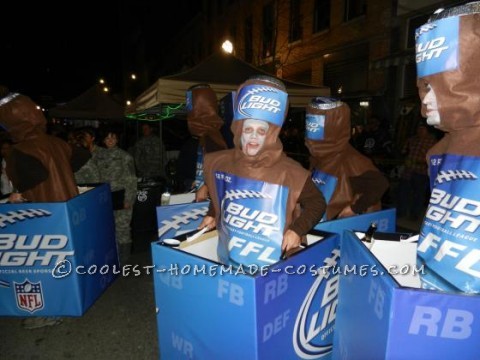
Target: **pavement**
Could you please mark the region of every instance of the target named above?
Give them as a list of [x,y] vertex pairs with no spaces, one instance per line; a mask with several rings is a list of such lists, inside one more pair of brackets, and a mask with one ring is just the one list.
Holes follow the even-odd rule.
[[[14,317],[0,317],[0,359],[11,360],[17,360],[96,359],[113,359],[117,360],[128,359],[159,359],[153,283],[153,276],[145,274],[137,276],[118,277],[114,282],[81,317],[63,318],[62,324],[31,330],[22,328],[22,318]],[[151,256],[149,251],[133,254],[129,264],[151,265]]]

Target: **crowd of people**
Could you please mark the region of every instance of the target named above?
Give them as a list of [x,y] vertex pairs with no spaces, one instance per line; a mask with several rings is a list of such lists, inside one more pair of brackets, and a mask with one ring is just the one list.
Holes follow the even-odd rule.
[[[360,137],[352,139],[350,107],[339,99],[320,97],[314,98],[306,108],[305,136],[283,127],[289,109],[287,89],[279,79],[262,75],[249,79],[239,87],[235,101],[235,110],[231,128],[235,145],[229,149],[221,131],[224,122],[217,112],[217,96],[207,83],[188,88],[186,99],[189,136],[181,148],[173,180],[181,192],[196,192],[196,201],[210,199],[210,209],[199,227],[217,228],[219,235],[219,257],[222,262],[235,265],[249,263],[263,264],[276,261],[298,250],[308,232],[319,222],[380,210],[383,197],[390,185],[384,171],[378,165],[378,156],[389,156],[392,152],[392,143],[387,133],[381,130],[377,119],[372,118],[367,131]],[[1,192],[9,195],[9,202],[42,202],[65,201],[79,194],[77,187],[107,182],[111,188],[117,245],[120,263],[128,262],[132,247],[131,219],[137,193],[137,183],[144,181],[158,181],[166,178],[165,151],[162,139],[156,135],[150,123],[141,124],[142,137],[127,151],[120,148],[121,134],[113,127],[77,127],[67,134],[66,141],[46,133],[46,119],[30,98],[3,90],[0,102],[0,123],[6,131],[1,144],[2,167]],[[426,152],[436,141],[419,125],[417,134],[407,141],[402,152],[406,158],[401,184],[399,215],[421,216],[419,201],[424,203],[428,182],[424,160]],[[271,259],[245,258],[232,242],[238,235],[236,227],[228,223],[228,213],[234,206],[243,206],[254,212],[266,212],[279,218],[276,231],[263,234],[263,240],[271,249]],[[286,149],[308,151],[307,161],[300,163],[286,154]],[[231,195],[245,190],[258,192],[258,198],[241,199]],[[58,320],[46,318],[44,324],[56,324]],[[250,240],[257,241],[262,234],[254,233]],[[301,146],[294,143],[303,139]],[[265,103],[275,104],[266,108]],[[16,111],[16,107],[27,110]],[[248,231],[241,234],[248,237]]]
[[[144,180],[163,179],[165,173],[163,164],[164,148],[159,136],[153,133],[151,125],[147,123],[141,125],[143,135],[128,152],[120,147],[121,134],[116,127],[104,126],[97,128],[89,126],[75,128],[70,131],[52,131],[47,134],[47,121],[43,114],[30,99],[22,95],[8,92],[7,88],[2,88],[3,94],[1,125],[5,131],[0,133],[1,150],[0,154],[1,164],[0,195],[7,196],[10,202],[43,202],[65,201],[79,194],[76,186],[88,186],[100,183],[108,183],[111,189],[117,241],[120,263],[127,263],[132,247],[131,225],[132,213],[137,194],[137,183]],[[50,146],[49,151],[41,152],[45,159],[37,159],[37,154],[47,142]],[[45,164],[51,165],[50,157],[61,164],[52,169],[46,169]],[[14,111],[18,108],[25,108],[23,117]],[[38,143],[39,134],[49,137]],[[21,118],[23,122],[16,121],[16,117]],[[61,183],[65,190],[59,187],[57,183]]]
[[[385,124],[372,116],[361,133],[353,132],[348,104],[339,101],[317,98],[306,108],[306,117],[310,120],[322,112],[321,101],[327,108],[336,102],[340,109],[330,108],[322,113],[325,118],[325,138],[318,139],[310,137],[308,120],[305,124],[305,134],[291,126],[280,126],[276,143],[282,144],[282,151],[322,178],[318,183],[324,182],[326,174],[335,175],[336,186],[348,188],[346,199],[355,199],[349,211],[342,207],[338,192],[333,197],[333,191],[324,186],[321,190],[330,202],[323,219],[333,219],[340,215],[362,213],[374,203],[379,210],[383,197],[388,191],[389,170],[383,167],[382,159],[396,159],[398,188],[392,204],[398,208],[398,217],[420,218],[427,197],[428,187],[428,177],[423,159],[428,149],[436,142],[436,138],[430,134],[425,124],[419,123],[418,133],[408,140],[398,152]],[[75,151],[74,158],[85,163],[72,173],[77,184],[109,183],[112,189],[112,199],[115,203],[115,216],[117,227],[117,236],[122,260],[126,259],[131,247],[130,224],[138,181],[164,181],[167,175],[175,185],[172,190],[179,192],[197,191],[197,201],[204,200],[209,196],[203,177],[203,162],[206,154],[228,148],[220,130],[225,122],[218,114],[216,94],[207,84],[199,84],[187,89],[187,121],[189,134],[181,147],[175,168],[167,170],[172,174],[166,174],[165,149],[161,138],[155,134],[151,123],[140,124],[142,137],[127,151],[120,148],[122,138],[117,129],[110,127],[95,128],[87,126],[73,129],[64,137]],[[0,192],[6,194],[19,191],[8,177],[6,160],[12,148],[12,134],[9,130],[9,136],[2,136],[1,145],[2,170]],[[340,161],[341,166],[337,166],[339,158],[358,159],[356,169],[345,170],[348,162]],[[368,195],[368,188],[377,189],[377,193]],[[282,110],[286,118],[288,108]],[[355,189],[363,189],[359,195]],[[352,179],[356,176],[364,180]],[[349,176],[338,175],[343,172]]]
[[[414,123],[414,132],[401,144],[395,144],[387,127],[375,116],[367,120],[365,129],[352,138],[351,107],[340,99],[331,97],[314,97],[305,108],[305,134],[284,127],[289,107],[288,92],[283,82],[276,78],[263,75],[253,76],[238,86],[235,98],[232,123],[233,147],[229,148],[220,131],[225,122],[218,114],[216,94],[208,84],[199,84],[188,89],[186,97],[189,137],[182,146],[175,175],[182,191],[196,192],[195,201],[210,200],[208,211],[199,225],[200,229],[216,229],[218,233],[217,255],[221,263],[234,266],[271,265],[292,255],[304,245],[306,236],[317,223],[382,210],[384,197],[393,187],[395,191],[393,206],[397,208],[397,217],[419,220],[425,216],[416,251],[418,264],[425,264],[428,271],[421,278],[423,289],[472,293],[480,292],[480,275],[472,268],[478,259],[479,247],[475,240],[480,233],[477,220],[480,198],[476,184],[480,170],[477,130],[478,106],[475,78],[480,37],[476,35],[478,9],[478,4],[464,8],[456,39],[448,46],[459,47],[447,56],[447,69],[439,69],[439,65],[419,67],[418,82],[422,114],[427,120]],[[1,191],[11,203],[67,201],[79,194],[78,187],[107,182],[111,188],[117,245],[120,263],[125,264],[130,256],[132,241],[130,224],[139,181],[163,179],[167,176],[163,143],[148,123],[141,125],[143,136],[129,152],[120,148],[121,134],[114,129],[85,127],[72,130],[66,141],[46,133],[46,118],[31,99],[0,87],[0,124],[9,136],[1,140]],[[451,32],[449,26],[426,26],[419,34],[420,41],[431,44],[442,31]],[[30,329],[62,322],[58,317],[26,318],[25,327]],[[286,154],[293,149],[295,156],[300,151],[308,152],[308,161],[302,164]],[[433,20],[457,17],[457,12],[436,13]],[[431,133],[428,124],[446,133],[441,140]],[[396,168],[395,187],[390,176],[392,163]],[[246,243],[254,251],[243,251]],[[452,60],[459,53],[461,61]],[[453,267],[448,257],[456,259]],[[426,56],[419,62],[432,60]],[[424,212],[429,200],[429,211]]]

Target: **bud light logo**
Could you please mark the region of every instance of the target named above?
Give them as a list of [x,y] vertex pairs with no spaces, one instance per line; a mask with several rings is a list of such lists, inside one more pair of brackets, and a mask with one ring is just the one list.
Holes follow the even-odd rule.
[[459,17],[450,17],[422,26],[416,30],[416,55],[417,73],[419,78],[438,73],[458,69],[459,28]]
[[312,140],[324,140],[325,117],[324,115],[306,114],[306,124],[305,135],[307,139]]
[[42,287],[40,282],[33,283],[27,279],[22,283],[18,283],[14,282],[15,293],[18,308],[32,313],[38,310],[43,309],[44,305]]
[[237,97],[237,104],[234,115],[234,120],[254,119],[266,121],[280,127],[282,126],[287,105],[287,99],[288,95],[284,92],[273,87],[262,85],[248,85],[241,89]]
[[292,340],[295,352],[300,359],[320,359],[324,357],[330,356],[333,345],[333,336],[334,324],[338,299],[338,288],[339,274],[335,275],[331,273],[332,268],[336,265],[340,255],[340,249],[333,249],[331,257],[324,259],[325,266],[319,269],[318,274],[312,286],[308,292],[298,312],[294,327]]

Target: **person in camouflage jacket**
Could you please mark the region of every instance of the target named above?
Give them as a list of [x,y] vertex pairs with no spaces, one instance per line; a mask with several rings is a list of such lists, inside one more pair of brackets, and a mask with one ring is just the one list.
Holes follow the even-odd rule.
[[109,183],[111,188],[112,193],[117,192],[124,192],[123,199],[123,205],[114,211],[115,220],[116,236],[121,265],[130,257],[132,242],[130,227],[133,206],[135,201],[137,188],[137,181],[133,157],[128,153],[117,146],[119,139],[119,134],[113,130],[107,130],[103,138],[103,142],[106,146],[106,150],[98,160],[101,181]]

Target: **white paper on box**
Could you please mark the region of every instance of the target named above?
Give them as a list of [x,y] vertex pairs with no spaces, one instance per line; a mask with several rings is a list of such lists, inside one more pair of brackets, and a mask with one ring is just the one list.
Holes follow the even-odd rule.
[[182,251],[216,262],[220,262],[217,254],[218,236],[218,232],[215,230],[206,233],[201,236],[197,239],[191,242],[184,241],[180,247]]
[[[401,286],[407,287],[420,288],[421,286],[420,277],[416,270],[415,272],[416,266],[417,242],[386,240],[378,239],[374,237],[372,243],[368,243],[362,242],[371,252]],[[360,233],[356,233],[358,237]]]
[[168,205],[182,204],[186,203],[190,203],[194,202],[195,198],[195,193],[185,193],[183,194],[179,194],[171,195],[169,200]]
[[310,234],[308,234],[306,235],[307,245],[311,245],[323,239],[324,237],[316,235]]

